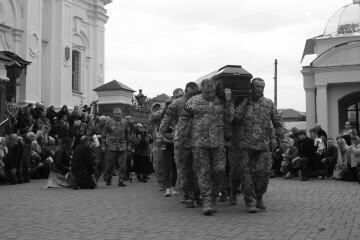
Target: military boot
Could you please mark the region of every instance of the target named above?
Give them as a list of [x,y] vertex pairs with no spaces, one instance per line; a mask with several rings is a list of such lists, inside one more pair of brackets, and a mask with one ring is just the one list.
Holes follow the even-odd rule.
[[257,212],[254,201],[250,201],[252,202],[246,202],[245,205],[247,209],[247,212],[250,213],[257,213]]
[[202,206],[203,204],[203,199],[199,196],[197,197],[195,197],[195,201],[198,206]]
[[216,195],[212,195],[211,200],[211,208],[213,213],[217,213],[216,202],[217,196]]
[[211,205],[211,203],[207,202],[203,204],[203,211],[202,209],[203,214],[208,216],[212,215],[213,211]]
[[188,208],[194,208],[195,207],[194,202],[194,200],[192,199],[187,199],[189,200],[185,200],[185,207]]
[[256,204],[256,208],[263,210],[265,210],[267,208],[263,201],[264,200],[257,200]]

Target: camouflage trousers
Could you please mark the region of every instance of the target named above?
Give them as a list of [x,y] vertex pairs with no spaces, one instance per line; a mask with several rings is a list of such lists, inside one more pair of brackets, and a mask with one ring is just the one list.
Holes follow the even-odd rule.
[[170,187],[174,184],[171,181],[171,172],[172,168],[171,163],[172,159],[171,152],[168,150],[164,150],[156,146],[154,146],[151,151],[151,157],[155,173],[158,183],[163,185],[166,187]]
[[234,147],[231,152],[230,157],[230,180],[231,192],[238,188],[241,181],[241,189],[244,196],[245,202],[250,202],[258,200],[261,200],[267,189],[269,181],[271,165],[271,155],[269,151],[263,151],[248,149],[238,148]]
[[126,167],[126,165],[127,151],[112,151],[108,150],[105,157],[106,161],[106,168],[104,176],[105,181],[109,180],[111,181],[114,168],[116,164],[117,163],[119,167],[118,169],[118,173],[119,179],[118,177],[118,182],[122,182],[125,175]]
[[194,173],[193,166],[193,160],[192,149],[190,148],[174,147],[175,153],[175,159],[178,172],[178,182],[179,180],[180,190],[185,194],[183,195],[188,196],[194,199],[194,198],[198,198],[200,195],[200,191],[198,183],[196,174]]
[[218,195],[221,190],[224,177],[225,174],[226,158],[225,148],[221,147],[217,148],[192,148],[193,158],[193,164],[194,170],[197,175],[201,196],[204,202],[205,203],[215,199]]

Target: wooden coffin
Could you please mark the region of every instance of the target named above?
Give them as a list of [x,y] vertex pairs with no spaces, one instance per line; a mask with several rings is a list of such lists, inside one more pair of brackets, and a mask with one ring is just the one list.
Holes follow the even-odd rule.
[[201,81],[204,79],[212,78],[215,82],[217,89],[217,94],[219,98],[224,98],[224,94],[223,89],[227,88],[231,89],[232,93],[232,101],[236,102],[243,97],[249,96],[251,92],[250,83],[253,76],[239,65],[227,65],[217,70],[212,72],[198,79],[196,82],[201,90]]

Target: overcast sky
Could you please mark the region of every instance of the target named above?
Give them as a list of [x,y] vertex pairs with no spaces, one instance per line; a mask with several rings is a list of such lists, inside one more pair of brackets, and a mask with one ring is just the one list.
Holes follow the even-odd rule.
[[306,39],[322,34],[331,15],[344,6],[350,4],[353,0],[271,0],[216,0],[114,0],[107,7],[109,19],[106,25],[105,38],[105,83],[115,79],[137,91],[141,88],[147,97],[154,97],[160,93],[172,94],[173,89],[185,86],[187,82],[194,81],[200,77],[225,65],[240,65],[255,76],[262,77],[266,81],[265,96],[272,99],[274,95],[274,60],[278,58],[278,108],[291,108],[301,111],[306,111],[302,76],[300,72],[301,68],[301,59]]

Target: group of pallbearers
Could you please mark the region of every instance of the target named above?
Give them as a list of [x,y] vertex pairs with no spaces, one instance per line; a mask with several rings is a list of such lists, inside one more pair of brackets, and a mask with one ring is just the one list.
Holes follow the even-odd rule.
[[[272,161],[270,146],[276,146],[276,137],[281,139],[287,131],[279,114],[273,102],[263,96],[265,84],[264,80],[260,78],[254,78],[251,82],[251,96],[242,98],[239,102],[233,103],[230,89],[224,89],[225,99],[220,99],[217,95],[217,87],[212,79],[204,79],[201,83],[201,94],[198,94],[198,84],[191,82],[185,86],[185,95],[174,101],[167,107],[157,133],[154,137],[155,142],[152,150],[161,148],[169,128],[173,127],[174,133],[173,141],[180,188],[183,193],[186,207],[193,208],[195,202],[202,205],[202,211],[204,215],[211,215],[216,212],[216,200],[222,188],[226,170],[227,154],[230,166],[230,205],[237,205],[237,191],[241,184],[241,190],[244,196],[245,204],[248,212],[255,213],[259,209],[267,209],[262,198],[268,186]],[[275,128],[276,134],[271,133]]]

